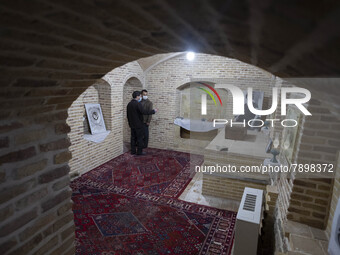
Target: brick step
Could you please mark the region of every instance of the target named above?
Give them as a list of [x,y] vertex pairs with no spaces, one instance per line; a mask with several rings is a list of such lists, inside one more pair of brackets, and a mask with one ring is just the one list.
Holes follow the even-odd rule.
[[307,225],[292,221],[288,220],[284,227],[285,235],[288,239],[289,247],[289,254],[309,254],[313,255],[315,254],[319,255],[324,255],[328,254],[327,252],[328,240],[324,230],[314,228]]

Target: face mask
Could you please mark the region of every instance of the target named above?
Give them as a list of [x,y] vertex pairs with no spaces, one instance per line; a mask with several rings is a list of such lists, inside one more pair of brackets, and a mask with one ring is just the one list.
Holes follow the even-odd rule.
[[148,97],[149,96],[143,96],[143,98],[145,101]]
[[139,102],[143,99],[140,97],[138,101]]

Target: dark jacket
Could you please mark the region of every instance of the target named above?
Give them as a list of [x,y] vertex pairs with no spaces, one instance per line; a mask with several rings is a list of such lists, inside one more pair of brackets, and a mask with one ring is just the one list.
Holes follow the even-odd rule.
[[138,100],[132,99],[127,106],[127,115],[128,121],[130,128],[143,128],[143,115],[151,115],[155,113],[155,111],[154,110],[148,111],[144,110],[142,104],[137,101]]
[[[143,99],[140,103],[142,104],[144,110],[145,109],[147,111],[151,111],[153,108],[153,103],[148,99],[144,100]],[[143,122],[146,123],[150,123],[152,118],[152,115],[143,115]]]

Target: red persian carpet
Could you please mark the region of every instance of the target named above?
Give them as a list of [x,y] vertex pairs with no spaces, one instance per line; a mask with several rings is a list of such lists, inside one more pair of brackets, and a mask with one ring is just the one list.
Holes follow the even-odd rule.
[[125,153],[110,161],[83,175],[71,183],[73,194],[72,198],[74,202],[73,209],[76,228],[76,254],[105,254],[116,255],[134,254],[138,255],[155,254],[201,254],[230,255],[233,240],[236,213],[178,200],[178,197],[190,181],[194,173],[191,166],[203,164],[203,156],[173,151],[154,149],[147,149],[148,155],[138,157]]

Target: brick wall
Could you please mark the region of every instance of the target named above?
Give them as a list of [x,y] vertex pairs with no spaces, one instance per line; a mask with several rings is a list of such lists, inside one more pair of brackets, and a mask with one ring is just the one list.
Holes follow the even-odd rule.
[[[1,96],[7,98],[3,102],[13,109],[11,116],[3,115],[0,126],[0,182],[1,186],[0,227],[0,254],[25,254],[29,253],[54,254],[74,254],[74,226],[71,206],[69,182],[70,178],[68,174],[70,170],[87,171],[103,162],[94,159],[94,164],[86,167],[93,160],[85,162],[84,156],[92,147],[96,147],[99,152],[108,150],[107,157],[100,159],[104,161],[122,153],[122,124],[114,120],[123,120],[123,85],[132,76],[138,77],[143,73],[137,63],[133,63],[113,70],[104,77],[111,86],[102,81],[96,82],[92,78],[87,80],[78,80],[66,75],[69,79],[61,81],[39,77],[32,77],[28,79],[23,79],[19,77],[12,83],[16,85],[6,92],[1,87]],[[86,89],[91,85],[95,86],[88,89],[99,96],[94,99],[101,102],[105,118],[112,115],[113,119],[105,124],[113,137],[105,148],[85,141],[76,131],[82,132],[88,128],[83,123],[84,106],[79,104],[86,94]],[[73,131],[66,122],[68,115],[68,109],[73,102],[74,112],[70,112],[70,122]],[[7,99],[14,96],[20,101]],[[105,98],[109,93],[110,103]],[[67,135],[71,130],[70,141]],[[74,149],[77,146],[83,150]],[[73,153],[72,160],[70,149]]]
[[[69,148],[72,154],[72,157],[69,161],[69,163],[71,174],[82,174],[107,161],[113,157],[119,155],[121,152],[121,148],[115,148],[115,146],[111,146],[113,138],[116,135],[112,128],[114,121],[114,116],[110,113],[112,112],[111,99],[111,88],[109,84],[103,80],[91,86],[74,101],[68,111],[69,115],[67,122],[71,129],[69,136],[71,144]],[[84,134],[90,134],[90,130],[84,104],[87,103],[100,103],[105,123],[106,129],[112,131],[104,141],[100,143],[96,143],[83,139]]]
[[[335,112],[331,110],[332,108],[328,105],[326,101],[315,100],[311,100],[308,108],[313,116],[306,116],[298,154],[298,163],[306,164],[319,163],[332,164],[336,167],[336,158],[340,143],[340,135],[339,120]],[[293,181],[294,185],[292,191],[290,204],[289,208],[288,219],[307,224],[314,227],[326,229],[332,195],[333,183],[333,178],[303,178],[303,176],[298,176]]]
[[[291,176],[281,174],[277,184],[278,197],[276,201],[276,206],[274,212],[274,217],[275,221],[274,226],[275,240],[275,244],[276,250],[282,252],[286,252],[288,248],[288,241],[285,235],[285,231],[284,226],[287,221],[287,217],[288,209],[290,205],[291,198],[290,198],[293,186],[293,181]],[[286,165],[288,164],[281,157],[280,159],[283,164]]]
[[49,251],[53,254],[60,254],[61,250],[67,254],[73,254],[74,228],[70,197],[71,193],[69,186],[69,167],[67,163],[71,156],[67,149],[70,144],[66,134],[70,130],[63,120],[67,115],[67,111],[60,111],[54,114],[42,115],[36,118],[34,126],[30,121],[23,121],[7,122],[0,125],[2,155],[0,159],[1,170],[0,179],[1,186],[0,199],[0,217],[1,221],[0,232],[0,254],[25,254],[29,253],[44,254]]
[[[254,90],[259,90],[263,91],[266,97],[271,97],[272,91],[271,87],[280,79],[265,71],[237,60],[233,59],[210,55],[202,54],[196,54],[195,60],[191,62],[186,59],[185,56],[179,56],[171,59],[158,65],[145,75],[145,85],[149,92],[149,97],[159,111],[153,118],[150,128],[150,146],[157,147],[164,147],[184,149],[188,149],[188,141],[183,141],[186,139],[179,139],[179,135],[178,131],[173,123],[174,119],[181,114],[180,108],[181,102],[181,87],[192,80],[214,82],[224,82],[229,81],[245,90],[248,86],[252,86]],[[232,101],[231,93],[227,93],[217,88],[218,92],[227,97],[226,105],[221,106],[226,108],[226,114],[219,110],[219,114],[225,114],[225,117],[231,117]],[[189,101],[190,99],[190,93],[185,93]],[[208,119],[210,116],[201,116]],[[200,109],[195,110],[200,111]]]
[[[278,185],[279,196],[275,211],[275,229],[276,249],[279,251],[287,251],[289,245],[285,233],[284,225],[288,219],[323,229],[327,226],[327,232],[329,233],[333,215],[339,195],[338,189],[339,181],[339,173],[337,169],[336,179],[328,178],[303,178],[304,176],[294,174],[290,175],[281,175]],[[336,127],[338,121],[337,114],[327,102],[311,99],[309,109],[313,116],[305,116],[300,134],[299,143],[297,147],[296,154],[293,158],[295,163],[330,163],[337,165],[335,160],[338,148],[336,145],[340,138],[339,131]]]
[[[131,99],[132,90],[142,90],[142,83],[136,78],[130,77],[142,77],[142,71],[139,65],[135,62],[131,62],[121,67],[115,69],[108,73],[103,79],[98,81],[81,94],[72,104],[68,111],[69,115],[67,122],[71,128],[69,135],[71,143],[70,150],[72,153],[72,158],[69,163],[71,174],[75,173],[82,174],[102,164],[119,155],[123,152],[123,137],[129,142],[130,129],[127,124],[126,115],[126,105]],[[84,139],[83,135],[89,133],[89,129],[84,104],[86,103],[100,103],[102,110],[105,123],[106,129],[111,131],[104,141],[100,143],[95,143]]]
[[[241,201],[243,193],[245,187],[255,188],[265,190],[267,185],[271,183],[268,175],[264,175],[260,173],[225,173],[221,173],[203,174],[202,195],[208,195]],[[263,158],[249,155],[242,155],[234,153],[229,153],[205,150],[204,153],[204,162],[203,171],[209,169],[208,167],[217,165],[222,166],[228,165],[235,166],[237,170],[240,170],[240,166],[260,166],[263,162]]]
[[224,176],[219,176],[207,174],[204,174],[203,178],[202,193],[203,195],[207,195],[216,197],[220,197],[234,200],[241,201],[245,187],[248,187],[257,189],[266,190],[266,182],[260,183],[262,182],[257,182],[243,179],[242,177],[238,179],[236,178],[232,178]]

